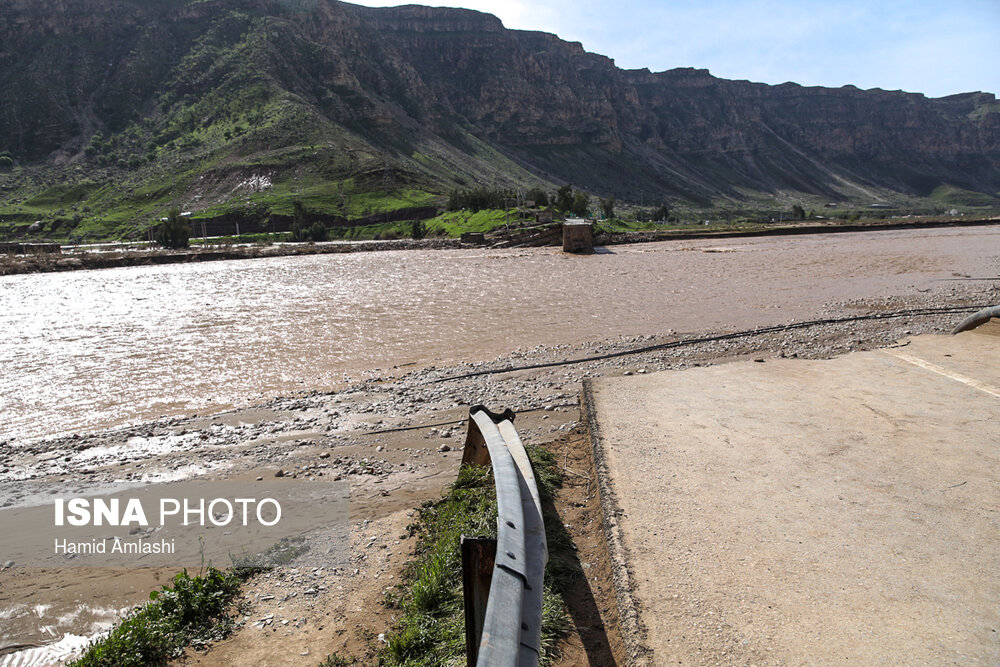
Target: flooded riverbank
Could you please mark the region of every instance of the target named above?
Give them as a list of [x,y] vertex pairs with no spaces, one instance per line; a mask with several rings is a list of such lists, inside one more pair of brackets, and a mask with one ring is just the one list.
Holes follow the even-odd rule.
[[1000,228],[905,230],[790,237],[664,242],[610,248],[593,256],[569,256],[550,248],[518,250],[423,250],[294,257],[0,277],[0,440],[15,444],[66,433],[85,432],[172,415],[214,412],[305,389],[330,390],[369,372],[493,358],[519,348],[724,327],[743,328],[812,316],[830,301],[940,290],[953,278],[997,276],[1000,257]]

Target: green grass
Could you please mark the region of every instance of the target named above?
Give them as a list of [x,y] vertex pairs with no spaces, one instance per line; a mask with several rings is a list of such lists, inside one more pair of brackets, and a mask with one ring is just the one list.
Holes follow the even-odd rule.
[[253,575],[279,565],[286,565],[309,549],[303,538],[283,538],[261,553],[240,555],[232,558],[234,566],[224,571],[210,565],[197,575],[191,577],[186,569],[174,576],[170,584],[150,593],[150,601],[135,609],[115,625],[107,635],[91,644],[80,658],[67,663],[67,667],[136,667],[162,664],[181,655],[186,646],[201,648],[228,636],[237,625],[229,612],[243,582]]
[[[271,245],[277,242],[288,242],[292,240],[291,232],[281,232],[277,233],[247,233],[236,236],[225,236],[212,238],[208,241],[208,245],[223,245],[242,244]],[[198,237],[193,237],[189,240],[191,245],[204,245],[203,239]]]
[[229,605],[238,592],[242,581],[250,570],[238,568],[225,572],[209,566],[202,574],[191,576],[185,570],[174,577],[171,583],[150,594],[150,601],[135,610],[114,626],[108,635],[92,643],[80,658],[68,663],[69,667],[137,667],[153,664],[163,664],[181,654],[187,645],[202,646],[225,637],[233,630],[234,622],[227,613]]
[[1000,200],[996,197],[992,197],[988,194],[970,191],[950,185],[945,184],[939,186],[931,193],[930,197],[935,200],[945,204],[960,207],[987,207],[991,206],[995,207],[1000,205]]
[[[442,229],[448,236],[455,237],[459,236],[464,232],[487,232],[504,225],[505,221],[505,211],[494,209],[475,212],[465,211],[448,211],[436,217],[426,221],[427,228],[430,233]],[[516,221],[516,213],[511,212],[510,216],[511,222]]]
[[628,221],[615,218],[598,221],[595,225],[595,231],[600,232],[613,233],[617,233],[633,231],[642,231],[659,230],[673,227],[661,224],[650,222],[646,222]]
[[718,219],[712,220],[709,225],[705,225],[701,222],[693,223],[638,222],[614,218],[607,220],[602,220],[595,223],[595,231],[607,233],[623,233],[639,231],[678,231],[687,232],[722,231],[752,231],[765,228],[762,224],[740,219],[733,219],[732,222]]
[[[424,666],[465,663],[465,636],[461,573],[460,535],[495,537],[497,517],[495,489],[491,469],[466,466],[460,470],[458,478],[442,501],[423,505],[416,524],[410,528],[418,534],[417,557],[406,567],[402,582],[387,597],[387,605],[402,610],[402,616],[381,652],[380,659],[386,665]],[[554,658],[557,641],[568,632],[569,622],[562,593],[575,578],[583,575],[574,565],[572,542],[555,513],[545,512],[546,532],[550,557],[546,571],[542,627],[542,664],[548,664]],[[529,448],[529,455],[532,460],[544,506],[551,506],[552,495],[561,482],[553,456],[542,448]]]
[[47,209],[71,206],[86,199],[92,193],[100,188],[100,184],[88,180],[84,180],[73,184],[58,185],[47,189],[24,202],[24,206],[35,209]]

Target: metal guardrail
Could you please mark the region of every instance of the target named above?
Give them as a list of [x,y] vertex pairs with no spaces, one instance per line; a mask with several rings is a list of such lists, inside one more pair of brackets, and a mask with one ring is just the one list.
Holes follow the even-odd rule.
[[974,329],[993,318],[1000,318],[1000,306],[985,308],[973,314],[966,318],[956,326],[952,332],[953,335]]
[[[466,628],[468,664],[483,666],[536,666],[540,656],[543,578],[548,556],[540,499],[530,461],[513,424],[514,414],[510,409],[497,415],[481,405],[470,408],[469,427],[462,461],[463,465],[492,465],[496,487],[498,510],[498,535],[494,547],[489,540],[470,540],[463,537],[463,577],[465,585]],[[487,585],[485,578],[491,557],[493,562]]]

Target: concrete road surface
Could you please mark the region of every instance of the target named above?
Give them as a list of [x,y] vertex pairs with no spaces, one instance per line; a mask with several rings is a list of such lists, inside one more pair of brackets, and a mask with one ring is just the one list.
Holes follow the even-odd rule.
[[920,336],[893,348],[824,360],[777,359],[592,381],[587,392],[613,561],[619,559],[619,601],[632,642],[632,661],[641,664],[782,664],[795,665],[1000,664],[1000,324],[996,321],[961,336]]

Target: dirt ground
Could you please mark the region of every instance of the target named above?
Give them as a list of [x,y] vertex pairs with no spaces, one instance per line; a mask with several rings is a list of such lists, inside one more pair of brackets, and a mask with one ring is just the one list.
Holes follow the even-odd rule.
[[255,577],[245,585],[240,605],[241,625],[232,636],[211,646],[207,651],[190,650],[175,665],[292,665],[317,664],[331,654],[356,658],[362,664],[375,664],[380,637],[391,631],[396,620],[392,612],[381,607],[384,595],[396,584],[401,571],[412,552],[414,538],[410,538],[406,529],[414,514],[414,510],[399,510],[381,518],[356,524],[352,529],[350,562],[347,567],[332,570],[283,568]]
[[[189,649],[177,665],[226,665],[243,664],[290,665],[313,664],[331,654],[356,660],[361,664],[375,664],[383,636],[391,632],[398,611],[383,607],[384,596],[397,582],[416,542],[406,529],[416,513],[412,510],[399,510],[381,518],[360,523],[352,529],[351,562],[346,569],[328,572],[280,570],[253,579],[245,586],[240,606],[243,624],[233,636],[202,651]],[[581,575],[567,597],[572,621],[570,634],[563,642],[557,666],[616,664],[613,651],[622,642],[616,633],[614,595],[600,523],[601,514],[593,468],[589,435],[579,426],[545,446],[557,456],[565,481],[552,507],[572,537],[577,549],[574,563]]]

